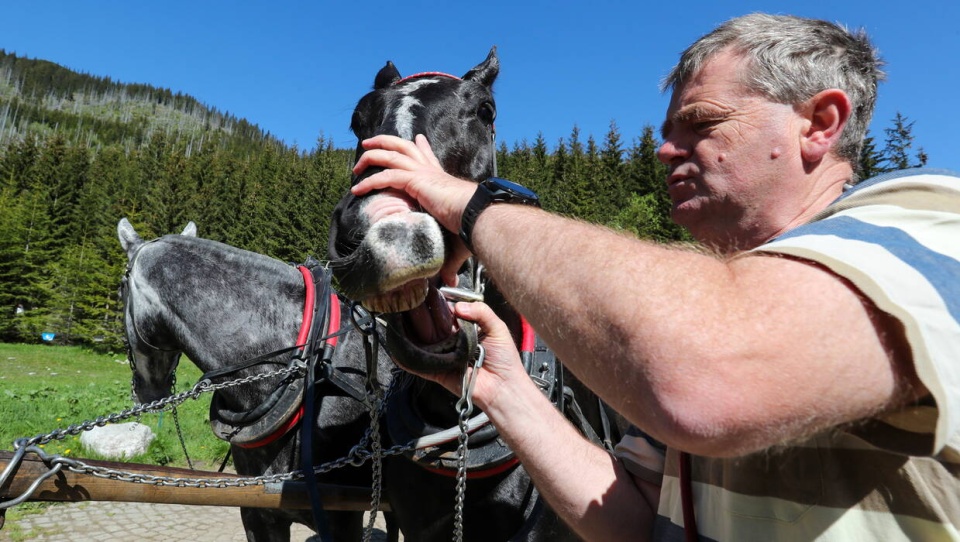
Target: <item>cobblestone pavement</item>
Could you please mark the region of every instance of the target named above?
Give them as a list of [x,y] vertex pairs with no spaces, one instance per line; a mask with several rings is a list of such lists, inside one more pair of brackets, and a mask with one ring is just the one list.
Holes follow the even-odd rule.
[[[189,541],[194,542],[230,542],[246,540],[239,514],[239,509],[232,507],[198,506],[166,504],[101,502],[60,503],[50,507],[40,514],[30,514],[15,521],[8,518],[0,534],[0,542],[29,541],[112,542],[116,541],[155,542]],[[295,524],[291,532],[291,541],[306,540],[314,533],[304,526]],[[382,542],[385,538],[382,516],[379,515],[373,541]]]

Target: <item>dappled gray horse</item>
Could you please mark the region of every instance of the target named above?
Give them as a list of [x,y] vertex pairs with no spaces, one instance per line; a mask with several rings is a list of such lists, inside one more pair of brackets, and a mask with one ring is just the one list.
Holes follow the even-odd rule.
[[[385,191],[359,198],[348,193],[334,210],[328,254],[341,293],[384,315],[387,344],[391,356],[408,367],[426,371],[464,368],[475,354],[477,341],[475,325],[455,319],[439,287],[438,273],[451,239],[431,217],[417,210],[408,199]],[[479,181],[495,174],[494,121],[496,110],[491,88],[500,69],[494,48],[484,61],[460,78],[431,71],[403,78],[391,62],[375,76],[374,90],[359,100],[350,126],[360,141],[381,133],[412,139],[415,134],[425,134],[445,170],[459,177]],[[577,539],[541,501],[527,474],[489,424],[471,434],[464,519],[464,539],[470,541],[541,540],[573,540]],[[453,530],[457,439],[452,440],[386,460],[387,495],[405,537],[419,541],[448,540]],[[484,299],[510,327],[530,372],[557,406],[577,418],[586,432],[603,431],[601,408],[595,397],[557,366],[556,361],[499,293],[495,284],[485,284]],[[401,443],[458,425],[457,398],[440,386],[406,374],[391,396],[386,411],[388,430],[394,441]],[[462,270],[461,285],[483,283],[476,266],[468,265]],[[578,413],[576,398],[584,408]],[[357,156],[364,152],[358,143]]]
[[[366,375],[364,336],[350,325],[350,309],[321,281],[308,276],[303,269],[257,254],[198,237],[192,221],[181,235],[168,235],[145,243],[125,218],[118,225],[118,236],[130,262],[122,289],[125,328],[134,376],[134,390],[139,402],[151,402],[170,395],[177,362],[182,352],[215,383],[253,376],[250,382],[216,391],[210,406],[211,425],[216,436],[230,442],[236,469],[240,475],[253,476],[290,472],[301,468],[300,423],[310,423],[313,461],[314,465],[345,457],[371,424],[367,408],[362,403]],[[254,380],[291,365],[291,352],[272,354],[326,335],[335,335],[326,341],[333,371],[344,387],[330,386],[331,379],[322,379],[316,391],[316,419],[304,419],[304,380],[280,375]],[[240,508],[249,541],[288,541],[292,521],[314,527],[310,511]],[[361,540],[363,512],[333,511],[325,514],[333,540]],[[371,487],[370,464],[361,467],[341,467],[319,478],[324,483]],[[379,382],[389,381],[392,362],[382,354],[377,361]],[[313,314],[306,299],[312,289],[318,310]],[[241,363],[263,356],[256,364]],[[304,326],[311,319],[318,326]]]

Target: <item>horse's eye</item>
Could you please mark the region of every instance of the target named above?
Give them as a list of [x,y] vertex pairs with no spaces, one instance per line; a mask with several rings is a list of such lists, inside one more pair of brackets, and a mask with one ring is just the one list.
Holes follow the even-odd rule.
[[496,110],[494,104],[491,102],[482,102],[479,107],[477,113],[478,118],[485,123],[489,124],[493,123],[496,117]]

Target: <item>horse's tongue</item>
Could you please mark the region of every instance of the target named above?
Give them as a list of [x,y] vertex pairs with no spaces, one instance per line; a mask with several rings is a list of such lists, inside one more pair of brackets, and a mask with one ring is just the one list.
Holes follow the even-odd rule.
[[428,345],[436,344],[452,336],[457,330],[456,321],[446,301],[436,288],[431,287],[424,303],[408,312],[408,318],[413,328],[414,333],[421,344]]

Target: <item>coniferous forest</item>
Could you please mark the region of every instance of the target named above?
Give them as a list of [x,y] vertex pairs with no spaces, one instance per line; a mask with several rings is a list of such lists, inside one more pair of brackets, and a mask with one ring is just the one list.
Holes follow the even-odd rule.
[[[189,220],[196,222],[201,236],[291,262],[325,256],[328,224],[332,209],[349,188],[354,149],[339,149],[321,135],[314,150],[307,152],[287,146],[249,122],[199,103],[196,99],[167,89],[115,82],[109,78],[81,74],[46,61],[18,57],[0,50],[0,342],[41,342],[41,333],[54,333],[56,343],[85,345],[105,351],[121,349],[122,320],[118,289],[127,262],[116,236],[117,221],[127,216],[144,239],[181,231]],[[683,232],[669,221],[669,204],[664,187],[665,169],[656,158],[658,143],[651,125],[635,141],[623,142],[616,124],[612,121],[608,133],[599,141],[573,127],[568,137],[550,143],[541,136],[497,149],[499,174],[523,183],[538,192],[546,209],[665,242],[685,239]],[[881,151],[870,138],[861,163],[870,173],[927,159],[922,149],[911,158],[911,123],[898,114]]]

